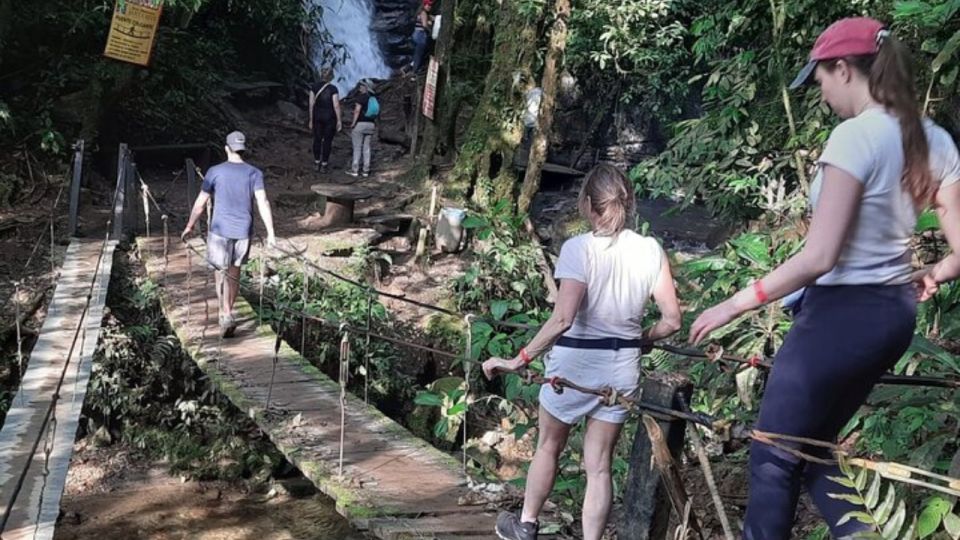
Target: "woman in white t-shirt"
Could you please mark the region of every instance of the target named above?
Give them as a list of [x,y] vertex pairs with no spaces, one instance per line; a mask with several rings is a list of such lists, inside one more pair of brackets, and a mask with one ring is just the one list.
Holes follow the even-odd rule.
[[[591,224],[592,232],[569,239],[561,249],[555,275],[560,281],[558,298],[552,316],[525,348],[512,360],[493,358],[483,363],[484,373],[491,378],[499,372],[519,372],[537,355],[549,351],[545,359],[546,375],[563,377],[584,387],[612,387],[622,394],[631,396],[638,387],[641,340],[654,341],[671,335],[680,328],[680,311],[667,257],[656,241],[626,229],[636,208],[633,188],[620,170],[604,163],[587,173],[579,198],[579,211]],[[538,515],[554,484],[558,457],[564,448],[571,427],[586,418],[583,459],[587,482],[582,518],[584,539],[601,539],[613,497],[610,470],[613,450],[628,412],[621,406],[604,406],[597,396],[568,390],[559,395],[548,384],[541,387],[538,446],[528,474],[522,513],[503,513],[498,517],[496,531],[501,538],[512,540],[536,539]],[[646,303],[652,295],[662,315],[659,321],[645,332],[641,326]]]
[[[811,190],[812,220],[803,250],[750,287],[702,313],[690,329],[690,340],[696,344],[743,313],[807,286],[795,310],[795,321],[778,353],[764,393],[756,428],[774,433],[832,441],[866,399],[877,379],[895,364],[910,345],[915,327],[916,303],[935,293],[938,284],[960,277],[960,160],[952,139],[943,129],[920,117],[907,52],[880,22],[864,17],[839,20],[819,35],[807,64],[790,87],[806,84],[813,74],[825,101],[844,121],[834,129],[818,162],[819,169]],[[789,539],[800,488],[804,486],[837,538],[845,538],[869,527],[852,518],[839,524],[846,513],[864,508],[834,495],[853,492],[829,478],[842,475],[836,466],[805,462],[790,453],[756,441],[751,444],[749,501],[744,525],[744,538],[755,540]],[[919,211],[935,203],[943,230],[953,253],[931,268],[915,272],[911,267],[910,243]],[[822,449],[796,444],[805,453],[830,457]]]

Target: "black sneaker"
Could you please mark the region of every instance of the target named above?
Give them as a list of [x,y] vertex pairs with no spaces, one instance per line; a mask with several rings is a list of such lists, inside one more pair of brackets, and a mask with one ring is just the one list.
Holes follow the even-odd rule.
[[497,518],[495,530],[498,537],[504,540],[537,540],[539,524],[535,523],[521,522],[519,514],[508,512],[501,512]]
[[323,167],[319,161],[314,161],[315,169],[318,172],[323,172]]
[[319,172],[322,173],[327,173],[328,171],[328,164],[326,163],[321,163],[319,166]]
[[356,177],[358,176],[358,172],[353,170],[349,170],[345,171],[345,173],[350,176]]
[[365,171],[361,173],[361,176],[367,178],[365,177],[369,177],[370,174],[369,171]]

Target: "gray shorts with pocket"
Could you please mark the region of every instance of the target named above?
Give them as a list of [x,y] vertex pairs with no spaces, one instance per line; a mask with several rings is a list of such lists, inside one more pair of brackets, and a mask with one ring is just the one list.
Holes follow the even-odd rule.
[[207,260],[211,267],[218,270],[227,268],[231,266],[240,267],[247,261],[250,249],[250,239],[230,239],[222,237],[213,233],[209,233],[207,244]]

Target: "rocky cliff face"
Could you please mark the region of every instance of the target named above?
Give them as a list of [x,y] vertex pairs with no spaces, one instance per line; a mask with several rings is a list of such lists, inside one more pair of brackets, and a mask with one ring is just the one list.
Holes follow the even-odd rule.
[[374,7],[374,19],[371,23],[371,29],[376,36],[387,65],[394,69],[398,69],[410,63],[412,59],[413,49],[412,36],[415,24],[415,16],[420,0],[372,0]]

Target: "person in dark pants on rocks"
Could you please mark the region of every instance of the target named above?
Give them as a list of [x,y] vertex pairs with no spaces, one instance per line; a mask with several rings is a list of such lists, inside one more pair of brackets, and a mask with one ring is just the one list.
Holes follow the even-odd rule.
[[[351,136],[353,152],[352,167],[347,173],[352,176],[359,176],[368,177],[370,172],[371,158],[371,142],[376,129],[376,122],[380,112],[379,101],[373,93],[373,84],[371,80],[365,78],[359,82],[353,117],[353,126]],[[363,160],[361,169],[361,154]]]
[[415,27],[413,35],[414,51],[412,62],[413,73],[416,74],[420,72],[423,66],[430,39],[431,18],[430,15],[432,4],[429,0],[424,0],[420,8],[417,13],[415,21]]
[[213,214],[207,242],[207,261],[215,271],[215,283],[219,304],[219,320],[221,337],[231,337],[236,327],[236,320],[233,309],[239,290],[240,269],[248,258],[253,227],[253,200],[267,230],[267,245],[275,245],[274,226],[269,202],[266,196],[262,172],[257,168],[244,162],[243,155],[246,150],[244,134],[235,130],[227,136],[225,149],[228,160],[208,170],[186,226],[181,235],[181,239],[185,240],[204,211],[208,202],[213,197]]
[[[868,17],[842,19],[826,29],[816,40],[808,62],[790,87],[794,88],[815,80],[827,105],[843,120],[832,132],[818,161],[819,168],[811,188],[812,219],[803,249],[775,270],[721,303],[703,312],[691,326],[690,341],[698,343],[742,314],[806,286],[801,299],[794,305],[795,321],[777,355],[763,396],[757,430],[832,442],[863,403],[880,376],[897,363],[912,341],[918,300],[930,298],[940,284],[960,277],[960,160],[956,146],[945,130],[919,115],[910,60],[904,46],[879,22]],[[750,452],[750,489],[743,536],[750,540],[789,539],[801,487],[806,489],[836,538],[848,538],[870,527],[854,519],[838,523],[849,511],[866,509],[831,495],[853,494],[851,490],[829,478],[842,476],[837,466],[808,462],[772,446],[754,440]],[[910,245],[919,211],[935,204],[952,253],[931,268],[913,271]],[[823,449],[785,442],[808,454],[828,457]]]
[[341,110],[337,86],[332,82],[333,74],[332,70],[326,69],[321,73],[320,82],[313,86],[309,93],[309,127],[313,135],[313,151],[315,167],[321,173],[327,172],[332,145],[333,137],[342,129]]
[[[625,228],[632,220],[635,207],[634,189],[622,171],[608,164],[600,164],[587,174],[577,202],[581,214],[591,223],[591,232],[568,239],[562,246],[554,276],[561,281],[556,305],[550,318],[518,356],[512,359],[492,358],[483,363],[483,370],[488,379],[501,372],[520,372],[538,355],[548,353],[544,360],[547,377],[560,376],[582,386],[616,388],[621,395],[635,395],[639,387],[641,340],[657,340],[670,336],[680,328],[681,316],[668,258],[657,241]],[[534,540],[537,536],[539,514],[553,487],[559,460],[572,427],[585,419],[586,427],[583,443],[583,460],[587,478],[582,517],[584,540],[601,540],[613,498],[611,464],[617,440],[629,412],[621,405],[605,406],[596,396],[570,390],[558,395],[548,384],[541,387],[537,447],[527,478],[522,512],[499,514],[496,524],[496,535],[505,540]],[[652,296],[662,318],[647,330],[641,326],[645,309]]]

